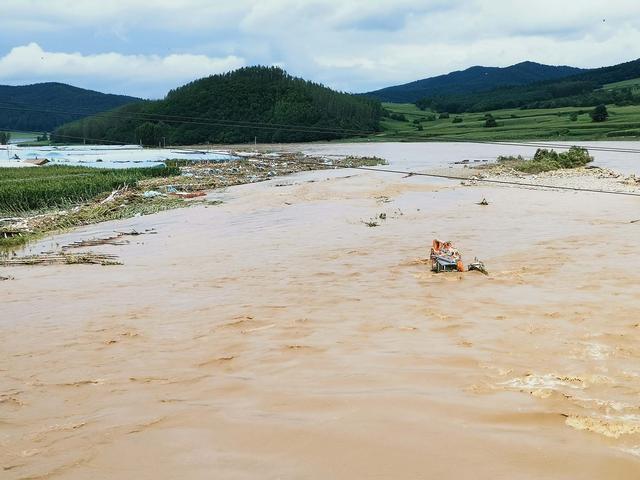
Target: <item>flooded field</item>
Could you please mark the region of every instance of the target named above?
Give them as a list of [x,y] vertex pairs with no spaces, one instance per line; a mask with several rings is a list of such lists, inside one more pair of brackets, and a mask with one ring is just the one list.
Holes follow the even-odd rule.
[[134,145],[86,145],[39,147],[32,147],[16,145],[0,146],[0,166],[22,166],[26,160],[46,159],[52,164],[89,166],[104,168],[124,168],[157,166],[168,160],[175,159],[199,161],[203,160],[222,161],[234,159],[229,154],[219,151],[178,148],[174,149],[168,148],[144,148]]
[[[123,265],[64,265],[0,268],[2,301],[0,321],[0,461],[4,478],[169,478],[298,479],[403,478],[636,479],[640,470],[640,298],[640,257],[638,253],[640,198],[502,187],[462,186],[457,182],[366,171],[336,170],[304,173],[210,193],[209,198],[225,202],[92,226],[45,240],[34,248],[46,249],[129,230],[158,232],[90,249],[116,255]],[[530,154],[512,147],[460,144],[335,144],[304,146],[314,154],[379,155],[393,166],[414,169],[440,168],[465,158],[492,160],[498,154]],[[467,263],[477,256],[486,263],[490,276],[474,272],[432,275],[425,260],[433,237],[455,242]],[[597,163],[629,173],[640,173],[637,154],[594,152]],[[364,223],[383,214],[387,218],[371,229]],[[475,204],[486,197],[489,206]]]

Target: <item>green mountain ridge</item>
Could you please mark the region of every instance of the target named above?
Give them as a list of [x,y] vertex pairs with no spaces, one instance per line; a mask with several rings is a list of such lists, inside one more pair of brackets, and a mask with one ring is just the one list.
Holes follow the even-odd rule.
[[119,107],[123,105],[141,101],[141,99],[123,95],[108,94],[55,82],[49,82],[18,86],[0,85],[0,130],[49,131],[65,123],[79,118]]
[[168,144],[177,145],[212,143],[281,142],[296,142],[342,138],[361,132],[379,131],[379,122],[382,112],[381,104],[377,101],[334,91],[322,85],[291,76],[279,67],[244,67],[225,74],[214,75],[194,81],[169,92],[163,100],[140,102],[124,106],[113,111],[80,120],[61,126],[54,131],[54,139],[61,141],[80,141],[85,138],[95,141],[137,143],[148,145]]
[[[565,107],[588,107],[600,104],[615,104],[620,106],[640,104],[640,90],[636,84],[627,81],[640,77],[640,59],[615,65],[594,69],[557,80],[551,80],[520,86],[500,87],[489,91],[461,94],[433,95],[414,102],[421,108],[450,113],[478,112],[509,108],[539,109]],[[610,89],[603,88],[606,84],[627,82]]]

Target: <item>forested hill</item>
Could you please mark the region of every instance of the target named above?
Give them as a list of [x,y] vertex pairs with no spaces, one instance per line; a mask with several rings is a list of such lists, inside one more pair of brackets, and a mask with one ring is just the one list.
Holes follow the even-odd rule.
[[[51,131],[55,128],[80,116],[86,116],[116,108],[129,103],[140,101],[140,99],[126,96],[100,93],[96,91],[88,90],[61,83],[41,83],[23,86],[6,86],[0,85],[0,130],[45,131]],[[60,112],[72,112],[77,114],[58,113]]]
[[430,95],[414,103],[423,109],[430,108],[437,111],[450,113],[479,112],[509,108],[552,108],[572,106],[587,107],[601,104],[640,105],[640,59],[612,66],[594,69],[558,80],[541,82],[522,86],[496,88],[490,91],[464,94],[440,95]]
[[157,101],[147,101],[126,106],[108,113],[84,119],[62,126],[55,131],[55,140],[68,141],[85,137],[95,140],[137,143],[156,146],[160,141],[175,145],[218,143],[268,142],[294,142],[342,138],[358,132],[378,131],[382,107],[378,101],[334,91],[321,85],[290,76],[278,67],[247,67],[228,73],[206,77],[169,92],[165,99]]
[[378,99],[382,101],[400,103],[412,103],[422,98],[437,95],[470,93],[490,90],[500,86],[507,86],[524,85],[536,82],[562,78],[585,71],[581,69],[567,66],[551,66],[527,61],[503,68],[478,66],[471,67],[465,70],[420,80],[401,85],[389,87],[364,94],[369,97]]

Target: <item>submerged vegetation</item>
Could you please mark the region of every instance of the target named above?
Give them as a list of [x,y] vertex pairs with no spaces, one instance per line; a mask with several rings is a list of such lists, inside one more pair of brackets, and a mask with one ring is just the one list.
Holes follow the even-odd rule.
[[47,167],[15,168],[1,168],[0,173],[0,215],[6,216],[53,208],[62,208],[92,199],[100,194],[128,186],[134,187],[138,181],[147,178],[175,176],[179,174],[179,169],[162,167],[118,169],[103,169],[73,166],[45,166]]
[[511,156],[506,157],[502,156],[497,159],[498,163],[524,173],[535,174],[554,170],[576,168],[585,166],[593,161],[593,157],[591,157],[586,149],[574,146],[567,151],[559,153],[553,150],[543,149],[538,149],[532,159],[528,160],[520,156],[515,157]]
[[223,163],[168,161],[169,167],[109,170],[83,167],[57,166],[0,169],[0,251],[15,249],[31,240],[48,233],[100,222],[150,214],[169,209],[190,205],[192,201],[214,206],[220,202],[207,200],[206,191],[230,186],[263,181],[276,177],[303,171],[382,165],[385,161],[376,157],[346,157],[328,162],[324,159],[296,154],[256,154],[251,157]]

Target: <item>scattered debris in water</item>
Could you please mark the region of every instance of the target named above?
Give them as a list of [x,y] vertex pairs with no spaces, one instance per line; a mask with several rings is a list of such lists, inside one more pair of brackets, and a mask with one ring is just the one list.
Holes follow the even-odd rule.
[[478,271],[484,274],[484,275],[488,275],[488,272],[483,262],[481,261],[476,257],[472,263],[468,265],[468,271]]
[[10,276],[0,276],[0,281],[5,281],[14,280],[14,277]]
[[57,253],[50,252],[36,255],[18,256],[4,259],[0,259],[0,266],[44,265],[85,264],[112,265],[121,265],[116,255],[86,252],[76,254],[64,253],[65,252]]
[[480,202],[477,203],[477,205],[486,206],[490,205],[489,204],[489,202],[485,199],[487,198],[483,198]]
[[128,232],[116,232],[116,235],[102,238],[94,238],[76,241],[61,247],[63,251],[70,249],[104,245],[125,245],[129,243],[127,240],[120,240],[126,236],[136,236],[148,234],[158,234],[154,229],[147,229],[141,233],[135,230]]

